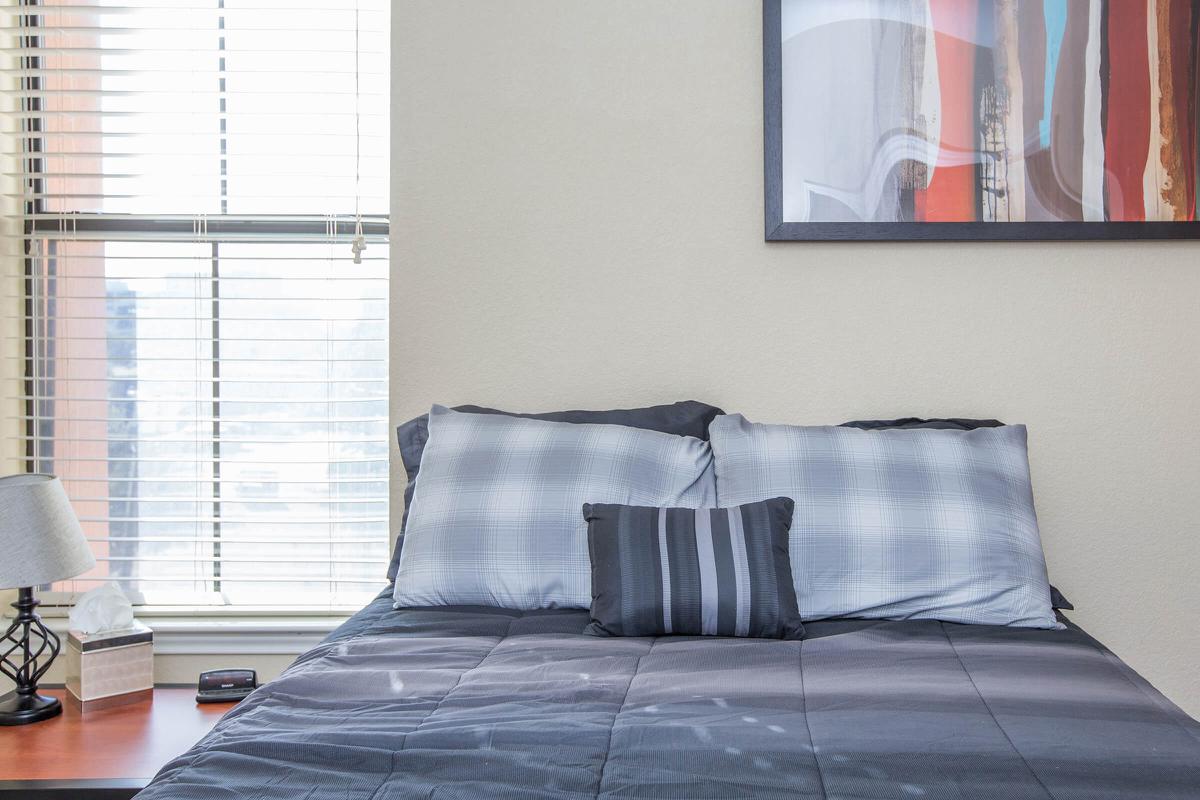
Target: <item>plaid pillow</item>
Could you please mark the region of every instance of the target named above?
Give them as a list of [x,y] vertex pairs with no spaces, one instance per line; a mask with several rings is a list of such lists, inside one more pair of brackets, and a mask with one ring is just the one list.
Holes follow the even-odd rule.
[[429,416],[429,434],[407,527],[393,596],[397,606],[448,605],[490,605],[521,610],[588,606],[591,594],[586,524],[579,512],[585,502],[689,506],[716,505],[710,445],[698,439],[616,425],[551,422],[495,415],[460,413],[435,405]]
[[796,639],[802,638],[803,628],[798,614],[788,554],[788,532],[794,507],[790,498],[778,498],[728,509],[655,508],[600,504],[584,505],[592,569],[592,621],[584,632],[604,636],[704,635]]
[[[696,401],[679,401],[671,404],[629,409],[619,409],[599,411],[573,410],[538,413],[517,413],[470,405],[457,406],[453,410],[471,413],[492,414],[560,422],[622,425],[708,440],[708,424],[718,415],[725,413],[718,408]],[[403,545],[403,536],[420,468],[422,455],[428,438],[428,414],[423,414],[396,427],[396,435],[401,461],[409,478],[404,493],[405,506],[401,521],[401,532],[397,537],[387,572],[387,581],[394,581]]]
[[792,496],[796,504],[790,535],[790,554],[801,616],[805,619],[848,617],[896,619],[927,618],[956,622],[1057,629],[1035,513],[1026,449],[1026,429],[1020,425],[971,430],[880,430],[752,424],[739,415],[717,417],[711,427],[720,506],[732,506],[781,495]]

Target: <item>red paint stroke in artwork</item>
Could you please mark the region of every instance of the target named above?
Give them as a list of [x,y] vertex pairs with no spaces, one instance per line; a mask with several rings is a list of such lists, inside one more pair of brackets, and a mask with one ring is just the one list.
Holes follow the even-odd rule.
[[977,180],[973,154],[977,149],[976,112],[974,77],[976,54],[973,41],[978,13],[978,0],[930,0],[929,5],[934,27],[934,43],[937,59],[940,88],[941,133],[937,166],[928,187],[915,192],[915,218],[921,221],[938,222],[961,222],[977,220]]
[[1151,94],[1147,26],[1147,4],[1143,2],[1115,2],[1108,5],[1108,59],[1109,67],[1106,126],[1105,130],[1106,198],[1108,218],[1113,221],[1145,221],[1143,182],[1149,151],[1150,136]]

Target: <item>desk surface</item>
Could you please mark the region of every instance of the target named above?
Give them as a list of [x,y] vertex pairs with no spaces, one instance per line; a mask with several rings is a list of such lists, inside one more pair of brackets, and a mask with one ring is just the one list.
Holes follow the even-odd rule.
[[133,704],[84,713],[67,700],[63,689],[43,689],[41,693],[63,699],[63,713],[55,718],[22,726],[0,726],[0,797],[15,796],[11,793],[19,788],[30,796],[71,796],[57,791],[75,791],[74,797],[128,797],[127,788],[144,786],[165,763],[186,750],[210,730],[233,703],[197,705],[194,688],[155,688],[151,699]]

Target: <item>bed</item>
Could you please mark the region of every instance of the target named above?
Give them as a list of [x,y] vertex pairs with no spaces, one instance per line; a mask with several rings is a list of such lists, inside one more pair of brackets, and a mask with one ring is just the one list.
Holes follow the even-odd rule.
[[952,624],[935,621],[836,621],[807,623],[804,641],[701,637],[605,638],[582,635],[587,611],[513,611],[485,607],[392,608],[390,588],[324,641],[232,710],[207,737],[167,765],[138,797],[142,800],[305,798],[309,800],[389,800],[401,798],[968,798],[1143,799],[1200,797],[1200,726],[1088,634],[1070,623],[1065,631]]

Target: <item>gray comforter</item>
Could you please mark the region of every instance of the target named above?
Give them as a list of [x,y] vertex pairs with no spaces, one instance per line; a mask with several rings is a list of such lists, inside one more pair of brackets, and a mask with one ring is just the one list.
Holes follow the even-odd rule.
[[652,797],[657,798],[1080,798],[1200,798],[1200,726],[1078,627],[1055,632],[925,622],[815,622],[803,642],[699,638],[595,638],[579,634],[588,620],[585,612],[513,612],[483,608],[393,609],[383,596],[228,714],[206,738],[164,768],[140,800],[201,798],[345,800],[416,798]]

